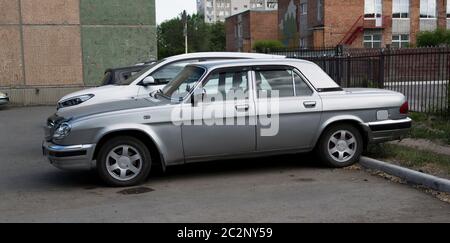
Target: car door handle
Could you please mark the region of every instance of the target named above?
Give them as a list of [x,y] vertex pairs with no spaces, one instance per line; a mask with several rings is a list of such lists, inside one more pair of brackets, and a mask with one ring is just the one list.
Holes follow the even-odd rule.
[[317,103],[314,101],[308,101],[303,103],[305,108],[315,108]]
[[250,105],[236,105],[235,107],[237,111],[248,111],[250,107],[248,106]]

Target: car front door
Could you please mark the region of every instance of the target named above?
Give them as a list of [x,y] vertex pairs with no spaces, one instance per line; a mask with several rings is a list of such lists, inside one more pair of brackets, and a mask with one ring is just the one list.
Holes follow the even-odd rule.
[[194,102],[191,104],[193,115],[188,124],[182,125],[182,133],[185,156],[187,161],[218,156],[237,155],[250,153],[256,151],[256,128],[255,105],[250,86],[249,69],[241,68],[235,68],[233,69],[224,69],[213,72],[207,77],[197,89],[203,93],[203,98],[198,103]]
[[[313,140],[318,130],[321,117],[322,105],[321,98],[313,90],[298,70],[287,66],[265,66],[255,68],[254,73],[255,77],[256,103],[258,115],[257,146],[258,151],[295,150],[310,149],[313,145]],[[268,115],[269,107],[268,103],[278,103],[278,111],[274,110],[277,114]],[[264,133],[265,129],[270,132]]]

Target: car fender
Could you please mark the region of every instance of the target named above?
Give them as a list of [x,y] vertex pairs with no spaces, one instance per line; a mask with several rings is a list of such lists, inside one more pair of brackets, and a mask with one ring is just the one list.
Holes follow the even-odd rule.
[[103,128],[96,134],[95,139],[95,143],[98,144],[102,138],[110,134],[118,132],[129,131],[136,131],[141,132],[145,134],[152,140],[160,154],[162,158],[162,162],[166,165],[167,157],[169,149],[168,148],[153,127],[148,125],[140,124],[124,123],[122,124],[116,124]]

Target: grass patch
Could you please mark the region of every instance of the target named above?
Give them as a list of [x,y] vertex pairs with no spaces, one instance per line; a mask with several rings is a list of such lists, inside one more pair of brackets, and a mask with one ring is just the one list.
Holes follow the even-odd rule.
[[450,178],[450,156],[441,155],[430,152],[417,150],[410,148],[397,145],[387,144],[382,144],[376,145],[369,146],[368,150],[366,154],[367,156],[385,161],[389,161],[395,164],[441,177]]
[[442,118],[432,116],[428,116],[422,113],[411,113],[410,117],[414,120],[413,127],[411,133],[411,137],[418,139],[426,139],[439,142],[450,146],[450,120]]

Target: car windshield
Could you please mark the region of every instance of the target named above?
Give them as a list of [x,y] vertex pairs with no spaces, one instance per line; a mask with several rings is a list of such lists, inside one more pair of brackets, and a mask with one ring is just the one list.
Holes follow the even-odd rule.
[[137,73],[136,73],[130,77],[128,79],[117,82],[116,85],[119,85],[124,86],[129,85],[135,81],[137,79],[143,75],[151,69],[156,66],[165,61],[167,59],[163,59],[159,61],[152,64],[146,68]]
[[183,98],[189,93],[204,74],[205,70],[203,68],[192,66],[188,66],[179,74],[160,91],[166,97],[170,97],[176,100]]

